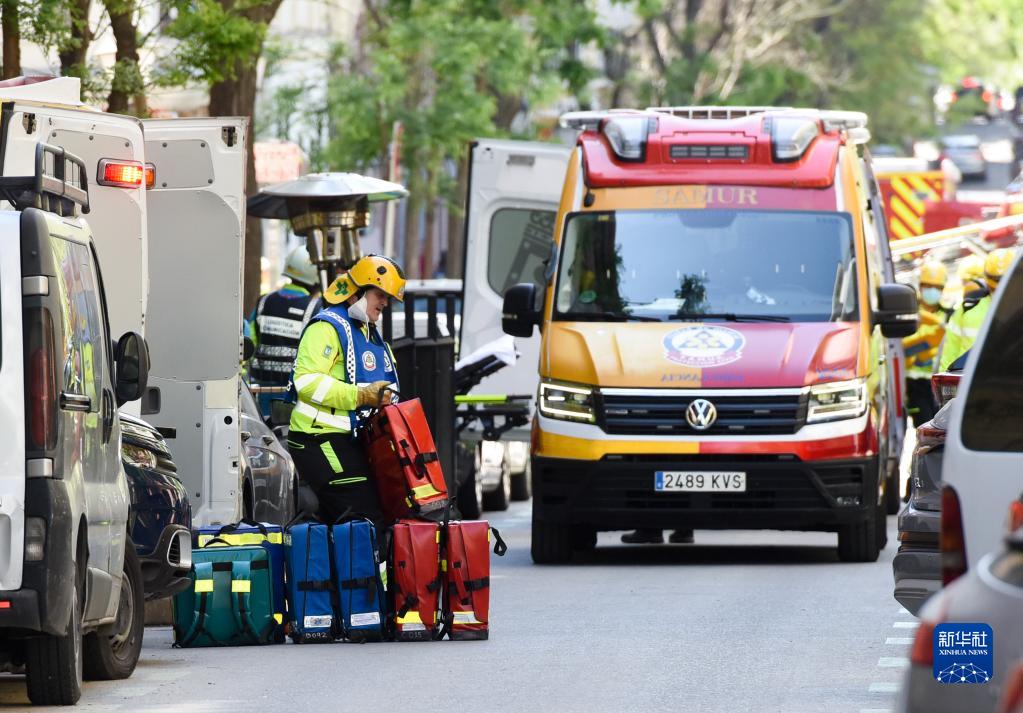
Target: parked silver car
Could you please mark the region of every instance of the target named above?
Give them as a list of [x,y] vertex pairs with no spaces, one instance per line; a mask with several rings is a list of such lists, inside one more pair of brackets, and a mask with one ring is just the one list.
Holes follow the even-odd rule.
[[[1018,710],[1013,706],[1001,705],[999,700],[1006,696],[1017,696],[1018,692],[1006,684],[1023,655],[1023,555],[1023,527],[1007,537],[1003,548],[982,558],[979,565],[930,600],[921,611],[921,624],[917,632],[911,656],[911,663],[901,692],[899,710],[903,713],[1001,713]],[[991,627],[994,671],[984,671],[981,677],[989,676],[989,681],[981,683],[942,683],[934,675],[934,635],[937,624],[958,622],[987,624]]]
[[298,479],[293,459],[271,429],[263,420],[255,400],[248,388],[244,384],[240,390],[240,419],[242,446],[242,457],[243,516],[247,519],[284,525],[291,520],[295,513],[297,499]]

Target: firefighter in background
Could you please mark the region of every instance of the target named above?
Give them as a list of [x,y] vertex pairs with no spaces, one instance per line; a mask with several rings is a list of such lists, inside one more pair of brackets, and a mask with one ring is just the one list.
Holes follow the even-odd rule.
[[368,461],[356,434],[369,409],[390,403],[399,386],[395,361],[389,346],[382,340],[376,325],[389,299],[403,300],[406,281],[401,269],[392,259],[375,255],[368,255],[361,258],[329,286],[322,299],[328,306],[313,317],[301,336],[293,378],[297,401],[292,412],[287,443],[296,465],[301,482],[311,488],[319,500],[319,513],[325,522],[332,522],[348,509],[379,523],[381,512]]
[[948,275],[946,267],[939,262],[926,262],[921,268],[919,278],[919,328],[913,335],[903,340],[907,369],[907,392],[909,411],[916,427],[931,420],[936,412],[936,406],[931,387],[930,379],[945,330],[946,313],[941,307],[941,298]]
[[[1004,248],[991,251],[984,260],[984,281],[974,279],[964,283],[964,297],[962,305],[954,311],[947,323],[945,336],[941,347],[938,371],[946,371],[952,363],[972,347],[978,335],[980,328],[991,305],[992,295],[1011,264],[1015,254],[1014,249]],[[972,281],[974,289],[969,289]]]
[[[291,251],[287,258],[283,275],[291,280],[278,290],[262,296],[249,320],[246,335],[253,341],[255,349],[248,365],[248,380],[254,385],[288,387],[298,351],[299,340],[303,329],[318,309],[319,300],[318,273],[311,263],[305,246],[300,246]],[[271,401],[283,398],[283,394],[259,394],[260,410],[265,418],[270,416]]]

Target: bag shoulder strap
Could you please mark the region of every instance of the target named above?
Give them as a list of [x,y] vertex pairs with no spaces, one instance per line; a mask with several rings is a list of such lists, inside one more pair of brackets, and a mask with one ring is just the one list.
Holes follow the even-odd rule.
[[213,567],[211,562],[203,562],[192,565],[195,573],[194,592],[199,597],[193,597],[194,613],[191,626],[182,638],[173,645],[177,647],[188,647],[201,635],[205,633],[218,644],[205,630],[207,611],[208,597],[213,593],[214,587]]

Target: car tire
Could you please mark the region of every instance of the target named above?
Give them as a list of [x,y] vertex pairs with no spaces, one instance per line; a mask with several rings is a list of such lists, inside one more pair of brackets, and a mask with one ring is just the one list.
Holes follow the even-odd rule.
[[545,522],[534,518],[532,522],[531,555],[533,562],[537,564],[564,564],[571,560],[573,548],[573,530],[568,524]]
[[531,467],[528,461],[526,467],[522,472],[511,477],[510,497],[512,501],[526,501],[530,499],[531,495]]
[[596,529],[586,526],[574,526],[572,529],[572,550],[579,552],[585,552],[594,550],[596,548],[598,535]]
[[485,510],[504,511],[508,509],[511,498],[511,476],[507,469],[503,469],[498,486],[493,491],[483,493],[482,505]]
[[840,560],[844,562],[875,562],[879,555],[878,519],[880,508],[875,507],[870,512],[868,516],[860,522],[841,526],[838,531],[838,555]]
[[899,470],[897,466],[891,468],[892,472],[886,477],[885,490],[885,510],[886,514],[891,515],[898,514],[902,504],[899,489]]
[[78,580],[76,576],[72,593],[72,602],[67,631],[63,636],[44,636],[28,639],[26,643],[26,678],[28,697],[34,705],[72,705],[78,702],[81,695],[83,676],[83,642],[81,623],[81,605]]
[[84,668],[85,678],[89,680],[116,680],[128,678],[134,671],[141,652],[144,632],[144,586],[139,559],[133,544],[129,538],[126,542],[121,591],[116,620],[112,631],[108,629],[88,634],[84,640],[85,661]]
[[888,541],[887,524],[887,514],[884,508],[879,506],[877,516],[875,520],[876,532],[876,537],[879,551],[883,551],[887,545]]
[[461,516],[463,519],[472,520],[480,519],[482,515],[482,488],[478,485],[475,470],[470,470],[457,492],[457,506]]

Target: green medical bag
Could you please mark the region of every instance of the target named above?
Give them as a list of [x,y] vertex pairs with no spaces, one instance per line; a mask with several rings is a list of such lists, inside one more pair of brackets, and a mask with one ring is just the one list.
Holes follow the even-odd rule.
[[222,541],[214,540],[201,549],[193,551],[192,586],[176,595],[173,601],[175,647],[239,646],[274,643],[277,624],[274,615],[272,572],[266,548],[257,545],[237,546],[222,546]]

